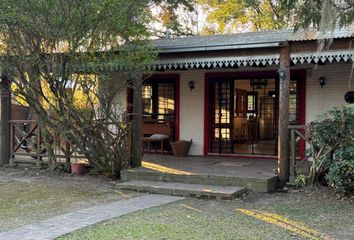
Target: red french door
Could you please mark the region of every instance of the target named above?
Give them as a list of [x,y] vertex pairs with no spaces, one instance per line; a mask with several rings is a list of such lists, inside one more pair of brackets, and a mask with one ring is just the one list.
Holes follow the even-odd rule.
[[[205,145],[204,154],[234,154],[247,156],[251,155],[258,156],[277,156],[279,98],[278,97],[279,82],[276,72],[270,72],[232,73],[214,73],[206,74],[206,85],[205,92],[206,96],[205,121]],[[289,102],[289,116],[290,124],[300,125],[305,123],[306,72],[302,71],[292,71],[291,78]],[[304,154],[304,143],[300,143],[297,150],[301,156]]]
[[211,100],[211,134],[210,151],[213,153],[225,154],[226,153],[233,153],[233,110],[233,82],[229,80],[217,80],[212,82],[211,95],[212,99]]

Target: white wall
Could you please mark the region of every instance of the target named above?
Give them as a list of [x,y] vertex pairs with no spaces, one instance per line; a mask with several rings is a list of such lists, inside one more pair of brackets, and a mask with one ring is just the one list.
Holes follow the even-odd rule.
[[[188,71],[184,72],[181,72],[180,77],[180,140],[188,140],[192,139],[193,143],[190,150],[190,155],[203,155],[204,135],[204,90],[205,92],[204,84],[204,71]],[[195,88],[192,92],[188,85],[189,81],[195,81]]]
[[[316,116],[325,112],[337,106],[347,104],[344,99],[344,96],[347,91],[354,91],[354,82],[352,82],[351,88],[348,88],[348,83],[350,78],[352,65],[351,63],[335,63],[318,66],[313,66],[307,71],[306,96],[306,123],[314,120]],[[320,87],[319,82],[319,77],[325,77],[326,85],[322,88]]]

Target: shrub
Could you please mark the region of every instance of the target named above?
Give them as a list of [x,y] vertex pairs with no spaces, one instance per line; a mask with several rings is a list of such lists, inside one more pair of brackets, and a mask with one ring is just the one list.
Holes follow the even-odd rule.
[[349,194],[354,188],[354,146],[350,146],[352,147],[347,147],[340,149],[335,152],[334,159],[329,164],[329,168],[328,173],[325,177],[329,185],[334,188],[338,192],[344,194]]
[[344,193],[349,193],[352,189],[354,178],[353,168],[354,162],[354,106],[344,106],[346,107],[336,108],[320,116],[314,121],[309,124],[306,129],[306,133],[310,147],[308,154],[313,160],[308,179],[310,184],[318,183],[322,180],[337,191]]

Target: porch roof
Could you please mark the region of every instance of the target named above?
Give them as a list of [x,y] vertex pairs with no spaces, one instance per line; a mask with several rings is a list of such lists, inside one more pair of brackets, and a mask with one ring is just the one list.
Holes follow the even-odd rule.
[[285,45],[289,42],[306,41],[312,41],[322,39],[330,39],[349,38],[354,36],[354,28],[352,25],[351,27],[339,29],[333,31],[326,34],[316,31],[310,31],[300,30],[296,31],[287,29],[287,30],[270,31],[252,32],[229,34],[205,36],[193,36],[172,38],[158,39],[153,41],[153,46],[158,49],[160,53],[169,53],[188,52],[224,50],[254,48],[281,47]]
[[[153,66],[153,70],[159,71],[168,70],[195,69],[224,68],[229,68],[280,65],[280,57],[277,51],[273,48],[285,46],[290,43],[294,45],[313,42],[322,39],[351,39],[354,35],[354,26],[349,27],[335,30],[326,34],[323,34],[317,31],[310,31],[298,30],[300,31],[287,30],[254,32],[207,36],[197,36],[173,38],[154,40],[153,45],[159,52],[161,57],[157,60]],[[291,60],[292,64],[317,63],[347,62],[353,60],[353,51],[348,47],[332,50],[328,50],[318,52],[314,46],[314,50],[303,50],[301,47],[299,51],[291,52]],[[240,50],[233,55],[223,56],[217,53],[217,51],[222,52],[231,51],[233,50]],[[254,50],[262,47],[262,51]]]

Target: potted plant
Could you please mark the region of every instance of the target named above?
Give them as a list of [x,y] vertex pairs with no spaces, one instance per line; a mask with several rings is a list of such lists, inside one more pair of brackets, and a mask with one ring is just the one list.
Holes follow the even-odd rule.
[[77,161],[76,157],[75,159],[75,162],[71,163],[71,173],[75,175],[80,175],[84,173],[85,173],[87,164],[83,160]]

